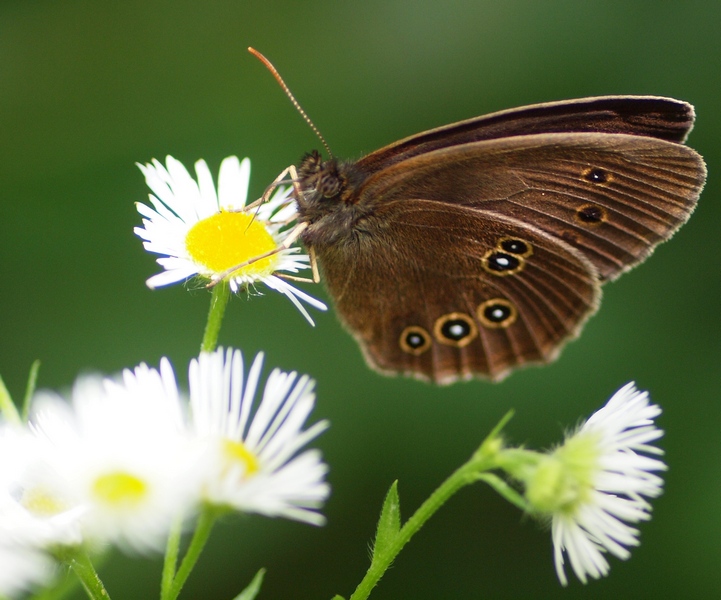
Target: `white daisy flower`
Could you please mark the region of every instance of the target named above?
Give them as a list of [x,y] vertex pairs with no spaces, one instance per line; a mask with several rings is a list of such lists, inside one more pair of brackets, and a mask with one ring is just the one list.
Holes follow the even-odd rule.
[[168,360],[162,359],[159,371],[142,364],[133,371],[125,370],[121,381],[95,378],[79,379],[72,391],[72,406],[51,393],[40,393],[34,403],[31,427],[44,449],[46,460],[53,476],[47,480],[50,497],[69,505],[83,507],[82,528],[84,540],[93,543],[115,543],[125,548],[143,552],[161,548],[172,520],[195,507],[198,486],[173,372]]
[[50,557],[33,546],[0,540],[0,595],[4,598],[20,596],[36,586],[41,586],[48,583],[54,572],[54,563]]
[[649,454],[662,455],[662,451],[651,444],[664,435],[655,425],[653,420],[661,414],[661,408],[649,402],[648,392],[639,392],[632,382],[622,388],[598,411],[571,435],[541,463],[536,480],[528,484],[527,495],[530,502],[551,516],[555,566],[559,581],[565,586],[568,582],[564,571],[565,555],[578,579],[586,584],[587,576],[598,578],[606,575],[610,568],[604,554],[608,552],[623,560],[630,557],[629,547],[638,545],[639,530],[629,524],[650,519],[651,506],[645,499],[661,495],[663,480],[653,472],[667,469],[662,461],[645,455]]
[[207,449],[205,489],[206,501],[212,504],[272,516],[281,516],[314,524],[322,524],[325,518],[315,511],[329,495],[329,486],[324,480],[328,469],[317,450],[308,450],[296,456],[298,451],[327,427],[327,422],[321,421],[304,430],[303,426],[314,405],[313,380],[306,376],[274,370],[269,376],[260,403],[254,408],[254,398],[258,387],[263,355],[259,354],[253,362],[245,382],[242,357],[239,351],[220,349],[212,353],[204,353],[190,363],[189,377],[192,426],[197,437]]
[[41,549],[57,546],[78,546],[82,541],[79,522],[83,509],[62,496],[58,484],[58,476],[47,461],[42,450],[42,444],[24,428],[7,426],[0,430],[0,505],[0,540],[20,540],[25,544]]
[[[145,250],[164,256],[156,260],[165,270],[147,280],[148,287],[154,288],[176,283],[197,276],[213,281],[226,277],[233,293],[242,288],[251,288],[259,282],[287,296],[312,325],[312,320],[301,300],[320,310],[327,310],[325,304],[299,290],[277,274],[282,272],[294,274],[309,267],[309,257],[297,247],[280,248],[290,232],[288,225],[296,216],[296,208],[289,196],[291,188],[279,187],[270,199],[259,207],[245,211],[250,173],[250,161],[246,158],[241,162],[234,156],[224,159],[220,168],[217,193],[207,164],[202,159],[195,163],[197,182],[179,161],[168,155],[165,167],[158,161],[139,166],[152,192],[149,196],[152,207],[138,202],[137,209],[143,217],[143,226],[134,228],[134,232],[143,239]],[[227,275],[228,270],[256,257],[275,250],[274,254],[246,265]]]
[[79,519],[82,511],[63,506],[46,493],[46,487],[37,476],[40,464],[37,445],[25,428],[4,426],[0,431],[0,597],[13,597],[25,593],[33,587],[48,584],[54,573],[55,561],[47,552],[60,546],[74,546],[80,543]]

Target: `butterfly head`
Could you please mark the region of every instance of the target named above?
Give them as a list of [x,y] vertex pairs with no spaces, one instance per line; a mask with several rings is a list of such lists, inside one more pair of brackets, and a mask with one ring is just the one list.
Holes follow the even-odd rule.
[[352,237],[358,225],[368,217],[371,208],[359,201],[358,190],[366,178],[360,168],[353,161],[340,161],[335,158],[324,160],[318,151],[312,151],[305,156],[297,168],[299,191],[296,196],[300,221],[309,223],[309,227],[302,236],[305,243],[315,245],[331,245]]
[[325,199],[333,199],[340,195],[346,186],[346,178],[341,172],[338,161],[333,158],[324,161],[319,152],[315,150],[304,156],[298,169],[298,175],[302,192],[307,192]]

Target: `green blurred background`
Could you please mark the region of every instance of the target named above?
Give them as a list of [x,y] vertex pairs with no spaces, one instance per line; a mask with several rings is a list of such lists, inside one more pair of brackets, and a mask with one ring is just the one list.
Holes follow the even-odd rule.
[[[720,244],[721,80],[721,4],[717,1],[573,1],[435,2],[388,1],[342,2],[131,0],[120,2],[6,0],[0,7],[0,370],[13,394],[20,396],[31,361],[42,359],[40,386],[63,389],[83,371],[111,372],[168,354],[181,374],[199,346],[210,295],[178,286],[150,293],[143,281],[159,269],[131,231],[140,221],[133,204],[148,196],[135,162],[172,154],[187,165],[203,156],[214,170],[229,153],[253,158],[252,193],[256,197],[281,169],[319,144],[267,72],[244,49],[252,44],[272,59],[338,156],[353,158],[418,131],[497,110],[537,102],[604,94],[653,94],[681,98],[695,104],[699,119],[688,143],[706,157],[710,178],[693,219],[643,266],[606,287],[602,310],[554,365],[517,372],[500,385],[477,381],[438,389],[412,380],[380,377],[366,367],[356,346],[331,313],[317,313],[313,330],[286,300],[276,295],[231,301],[220,340],[252,354],[265,349],[269,364],[310,373],[319,380],[316,418],[329,418],[333,426],[318,442],[331,469],[332,496],[325,509],[329,523],[322,529],[249,515],[218,528],[183,597],[229,599],[263,566],[269,569],[261,598],[314,599],[350,594],[368,566],[368,547],[385,490],[398,477],[404,517],[409,515],[443,478],[462,462],[509,407],[518,411],[506,431],[514,441],[543,448],[559,441],[562,431],[595,410],[621,385],[634,378],[662,407],[668,470],[666,492],[655,504],[653,521],[642,525],[642,543],[627,563],[613,559],[609,578],[561,589],[553,572],[550,534],[480,484],[460,492],[412,541],[377,588],[374,598],[708,598],[721,596]],[[155,597],[160,563],[118,555],[102,572],[113,598]],[[324,295],[320,286],[306,286],[312,294]]]

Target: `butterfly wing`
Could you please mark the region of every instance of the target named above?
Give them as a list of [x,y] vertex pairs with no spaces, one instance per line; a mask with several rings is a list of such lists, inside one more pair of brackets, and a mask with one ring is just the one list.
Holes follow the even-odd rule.
[[598,277],[594,267],[575,249],[531,225],[480,210],[425,200],[402,200],[380,206],[376,215],[384,227],[370,235],[360,235],[341,249],[329,248],[322,257],[324,277],[341,318],[360,344],[370,365],[382,371],[409,374],[443,383],[478,375],[498,380],[519,364],[553,361],[563,343],[577,334],[583,322],[597,307],[599,295]]
[[603,97],[538,105],[497,113],[418,134],[375,152],[354,163],[322,162],[317,154],[307,157],[300,171],[304,195],[297,200],[308,226],[302,240],[316,250],[326,282],[342,320],[359,341],[369,362],[382,371],[403,372],[442,382],[481,374],[497,380],[518,364],[552,361],[565,341],[575,336],[598,303],[600,282],[615,277],[644,259],[662,241],[669,238],[692,212],[706,177],[702,157],[682,144],[693,124],[693,108],[684,102],[656,97]]
[[649,96],[602,96],[537,104],[505,110],[477,117],[419,133],[384,147],[362,158],[358,164],[369,172],[377,171],[415,156],[450,146],[521,135],[576,132],[617,133],[650,137],[682,144],[693,126],[695,116],[693,107],[685,102],[669,98]]
[[645,259],[659,243],[667,239],[687,220],[694,208],[705,180],[706,171],[703,161],[695,151],[683,145],[653,138],[618,134],[578,133],[548,133],[489,140],[447,147],[418,155],[373,173],[359,191],[360,203],[369,205],[420,198],[482,210],[497,216],[510,216],[524,223],[529,223],[576,248],[593,263],[602,279],[611,279]]

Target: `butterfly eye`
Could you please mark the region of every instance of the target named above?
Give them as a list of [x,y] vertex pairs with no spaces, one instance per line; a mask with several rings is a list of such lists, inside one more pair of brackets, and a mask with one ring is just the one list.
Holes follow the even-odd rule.
[[486,301],[479,305],[477,312],[480,321],[486,328],[504,328],[509,326],[514,323],[517,317],[517,310],[513,304],[507,300],[500,298],[494,298]]
[[581,223],[587,225],[597,225],[607,220],[607,212],[603,207],[593,204],[586,204],[577,209],[576,214],[576,219]]
[[400,345],[402,350],[413,355],[419,355],[426,351],[431,345],[431,339],[429,333],[424,329],[418,326],[409,326],[404,329],[400,337]]
[[530,256],[533,252],[532,245],[526,241],[516,238],[506,237],[508,238],[501,238],[498,242],[499,249],[512,254],[524,257]]
[[514,274],[522,270],[525,265],[525,261],[522,257],[504,252],[500,252],[496,250],[492,250],[485,255],[482,260],[483,267],[489,272],[495,275],[509,275]]
[[333,172],[334,173],[324,173],[321,177],[318,185],[317,190],[323,197],[328,198],[335,197],[340,192],[341,184],[337,173]]
[[437,319],[434,326],[434,334],[437,340],[444,344],[459,347],[463,347],[470,343],[477,335],[477,329],[475,323],[468,315],[461,313],[450,313]]

